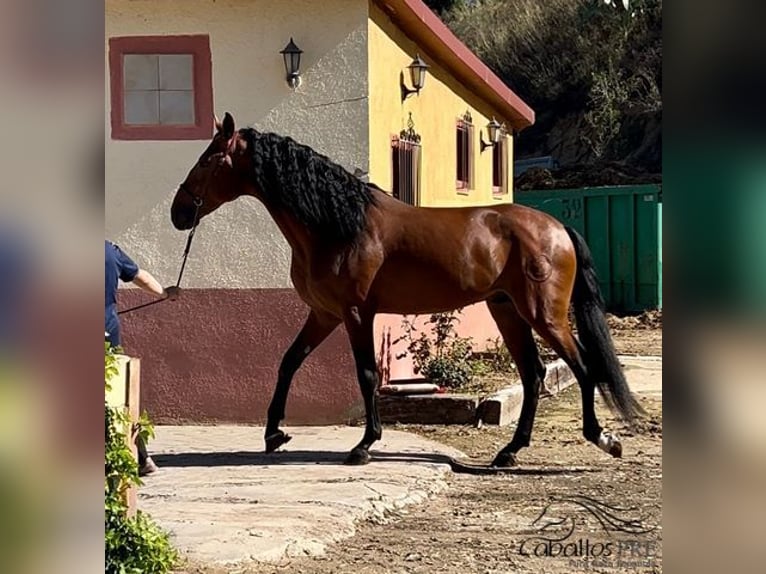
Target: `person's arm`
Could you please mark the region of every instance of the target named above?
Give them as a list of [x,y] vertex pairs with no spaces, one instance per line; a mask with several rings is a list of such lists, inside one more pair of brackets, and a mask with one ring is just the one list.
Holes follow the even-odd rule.
[[163,298],[169,298],[172,300],[176,299],[180,290],[176,287],[163,288],[161,284],[147,271],[144,269],[140,269],[131,282],[143,290]]
[[181,290],[177,287],[169,287],[164,290],[160,283],[147,271],[139,268],[137,264],[123,251],[116,244],[111,244],[115,252],[115,256],[119,271],[119,278],[124,282],[131,282],[143,290],[163,298],[168,298],[174,301],[179,295]]

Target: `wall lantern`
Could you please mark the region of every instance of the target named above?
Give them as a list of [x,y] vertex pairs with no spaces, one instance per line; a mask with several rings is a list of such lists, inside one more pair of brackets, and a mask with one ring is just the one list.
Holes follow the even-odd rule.
[[495,146],[501,139],[505,131],[504,126],[501,124],[493,117],[486,127],[487,127],[489,142],[484,142],[483,135],[480,138],[480,151],[483,152],[486,148]]
[[292,89],[296,89],[301,84],[300,69],[300,65],[301,55],[303,52],[294,42],[291,36],[290,41],[284,49],[279,52],[283,55],[286,74],[286,79],[288,84]]
[[400,85],[402,102],[413,93],[418,94],[423,87],[425,82],[426,72],[429,67],[420,57],[418,53],[415,58],[408,67],[410,73],[410,77],[413,89],[408,89],[404,82],[403,74],[400,75]]

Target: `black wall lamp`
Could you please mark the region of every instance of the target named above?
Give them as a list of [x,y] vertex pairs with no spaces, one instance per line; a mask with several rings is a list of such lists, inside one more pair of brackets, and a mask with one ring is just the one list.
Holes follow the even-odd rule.
[[410,89],[405,85],[403,72],[400,76],[401,99],[403,103],[411,94],[419,94],[420,90],[423,88],[427,71],[429,67],[420,57],[418,53],[415,58],[408,67],[411,81],[413,89]]
[[289,42],[285,48],[280,52],[283,56],[286,74],[286,80],[288,84],[292,89],[296,89],[301,84],[300,67],[301,55],[303,52],[294,42],[292,36]]
[[504,133],[504,126],[501,124],[493,117],[486,127],[489,139],[489,142],[484,142],[482,134],[480,137],[480,152],[483,152],[487,148],[496,146],[501,139]]

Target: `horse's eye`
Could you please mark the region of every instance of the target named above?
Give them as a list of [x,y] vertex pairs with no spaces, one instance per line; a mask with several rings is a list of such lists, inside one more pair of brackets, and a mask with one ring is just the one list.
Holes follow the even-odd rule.
[[212,164],[217,161],[226,155],[220,152],[218,153],[214,153],[202,158],[200,158],[199,162],[199,166],[204,168]]

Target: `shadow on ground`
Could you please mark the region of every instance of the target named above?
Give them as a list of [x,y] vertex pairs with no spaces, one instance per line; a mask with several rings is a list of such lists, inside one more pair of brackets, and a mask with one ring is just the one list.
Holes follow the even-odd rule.
[[[344,451],[308,451],[301,450],[269,454],[253,451],[178,453],[152,455],[153,459],[161,468],[184,467],[253,466],[308,465],[325,465],[342,466],[348,453]],[[501,474],[536,475],[577,474],[596,470],[591,468],[550,466],[542,467],[515,467],[504,469],[492,469],[487,462],[460,461],[445,455],[430,453],[380,453],[372,452],[372,463],[381,462],[440,464],[450,466],[454,472]]]
[[[151,456],[161,467],[181,467],[240,466],[244,465],[263,466],[320,464],[329,465],[343,465],[348,453],[344,451],[311,451],[298,450],[270,454],[254,451],[215,452],[159,454]],[[372,452],[372,461],[429,463],[434,464],[450,464],[450,456],[424,453],[378,453]]]

